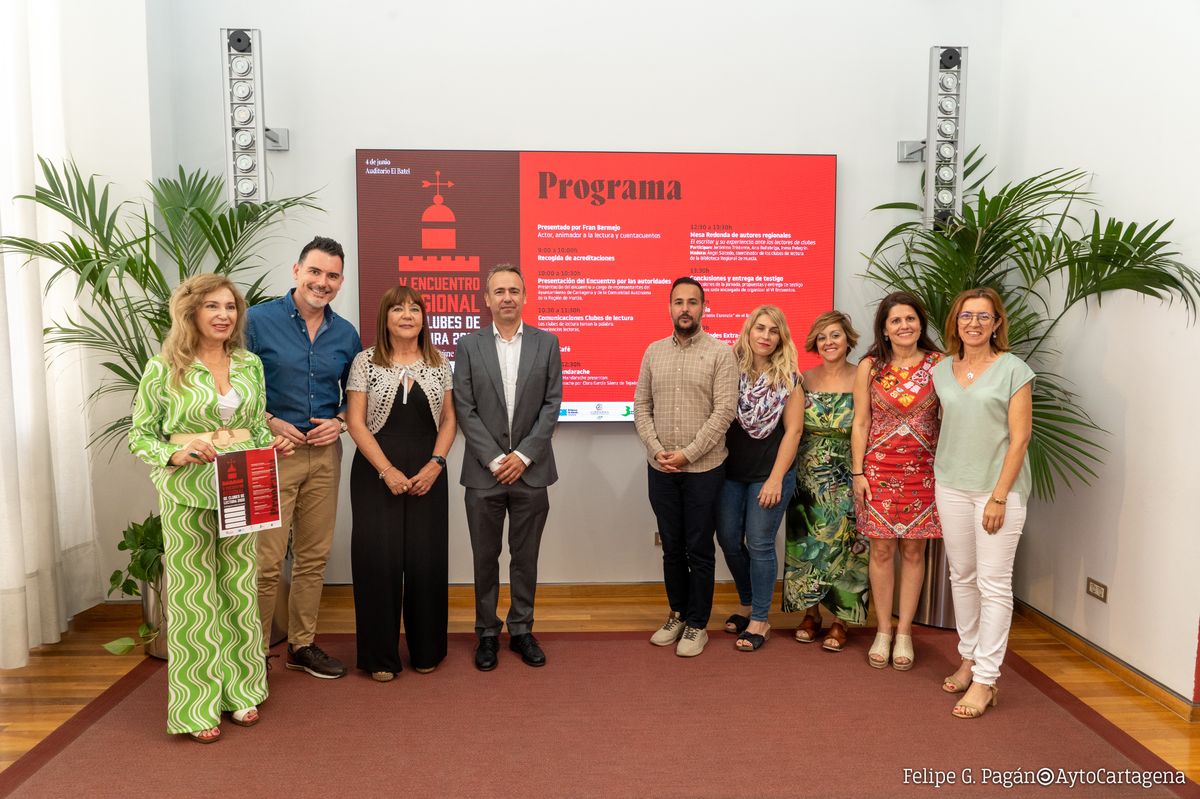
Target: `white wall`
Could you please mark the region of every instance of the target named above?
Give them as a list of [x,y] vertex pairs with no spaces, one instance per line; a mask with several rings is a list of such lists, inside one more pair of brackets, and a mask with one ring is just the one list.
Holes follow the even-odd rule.
[[[1196,697],[1197,620],[1200,616],[1200,590],[1196,586],[1196,568],[1200,561],[1200,527],[1194,505],[1196,477],[1195,397],[1200,388],[1194,355],[1200,345],[1200,328],[1189,325],[1185,309],[1123,296],[1073,316],[1057,336],[1062,352],[1061,373],[1071,379],[1098,423],[1113,434],[1103,443],[1110,449],[1095,485],[1061,493],[1052,505],[1034,505],[1018,558],[1017,594],[1069,628],[1189,699]],[[1169,235],[1189,265],[1200,267],[1200,160],[1196,152],[1200,118],[1193,85],[1200,63],[1194,33],[1200,26],[1200,4],[1160,0],[1133,7],[1118,2],[1025,2],[1006,3],[1000,63],[1003,73],[998,132],[1004,169],[1010,176],[1025,176],[1056,166],[1093,169],[1092,188],[1110,215],[1128,221],[1177,220]],[[1092,576],[1110,587],[1107,605],[1084,596],[1085,577]]]
[[[146,3],[153,169],[161,175],[178,163],[223,172],[218,28],[242,26],[262,29],[267,124],[291,129],[292,151],[268,156],[275,196],[316,190],[328,214],[301,219],[269,253],[282,291],[298,245],[316,231],[339,238],[347,246],[349,274],[357,267],[352,151],[359,147],[523,149],[585,149],[835,153],[839,156],[836,302],[865,328],[876,290],[857,279],[867,251],[896,218],[868,210],[877,203],[914,196],[919,167],[895,164],[895,141],[923,137],[927,54],[930,44],[970,45],[969,136],[992,153],[1006,178],[1057,164],[1098,169],[1095,185],[1114,213],[1136,217],[1179,216],[1185,220],[1175,235],[1196,253],[1195,204],[1186,193],[1197,175],[1188,137],[1198,121],[1184,100],[1198,64],[1183,31],[1196,30],[1194,6],[1165,3],[1130,20],[1124,4],[972,4],[918,0],[896,3],[702,2],[578,4],[541,2],[406,4],[371,2]],[[1067,366],[1099,421],[1114,432],[1100,484],[1033,509],[1020,564],[1019,595],[1176,690],[1191,697],[1199,593],[1188,587],[1186,568],[1197,561],[1194,514],[1178,502],[1190,471],[1183,423],[1185,398],[1197,381],[1180,357],[1197,336],[1181,313],[1125,300],[1090,314],[1086,334],[1063,337]],[[630,427],[562,426],[555,442],[561,468],[540,566],[546,582],[660,580],[639,446]],[[470,561],[459,489],[452,490],[451,580],[469,582]],[[343,502],[331,580],[348,580],[348,506]],[[1083,604],[1081,576],[1086,572],[1110,584],[1110,605]],[[100,495],[128,495],[131,469],[98,476]],[[352,279],[334,308],[355,320],[358,300]],[[1052,70],[1031,58],[1042,46],[1063,53]],[[1159,176],[1146,174],[1157,147],[1169,164]],[[94,168],[114,173],[113,155],[97,149]],[[103,511],[117,527],[132,513],[124,507]],[[104,75],[108,63],[90,58],[85,67]]]
[[[111,0],[100,5],[86,0],[61,0],[56,22],[60,30],[60,64],[46,63],[44,68],[61,72],[63,102],[61,123],[65,136],[64,149],[39,153],[56,161],[72,157],[85,174],[98,173],[98,182],[113,182],[112,202],[143,196],[142,185],[153,177],[150,155],[152,130],[148,86],[150,70],[146,47],[145,0]],[[100,571],[106,591],[108,574],[127,563],[127,556],[115,550],[122,529],[132,520],[141,520],[154,508],[155,494],[142,464],[134,461],[122,444],[113,456],[109,450],[90,449],[87,454],[93,478],[92,503],[101,543],[102,561]],[[109,399],[98,404],[89,415],[93,431],[127,412],[127,404]],[[71,371],[82,366],[69,356],[55,361],[50,370],[50,382],[72,379]],[[94,358],[81,363],[94,386],[103,372]],[[76,502],[89,500],[77,496]]]

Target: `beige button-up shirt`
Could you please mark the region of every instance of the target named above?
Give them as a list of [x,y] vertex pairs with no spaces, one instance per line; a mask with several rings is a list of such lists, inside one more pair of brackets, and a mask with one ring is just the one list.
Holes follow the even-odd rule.
[[725,434],[735,414],[738,388],[738,373],[731,348],[713,338],[701,330],[688,339],[679,340],[674,336],[650,343],[643,358],[635,395],[635,427],[646,449],[650,464],[657,469],[655,457],[659,452],[681,450],[689,462],[681,471],[704,472],[720,466],[726,459]]

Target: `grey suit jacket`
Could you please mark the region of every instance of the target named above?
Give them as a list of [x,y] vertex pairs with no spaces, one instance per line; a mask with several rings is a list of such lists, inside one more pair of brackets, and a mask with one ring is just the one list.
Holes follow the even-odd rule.
[[558,420],[562,394],[562,372],[559,342],[556,336],[526,324],[523,329],[511,435],[509,429],[502,379],[492,325],[461,338],[457,344],[453,384],[458,427],[463,431],[466,447],[460,481],[463,486],[482,489],[494,487],[498,483],[486,465],[497,457],[518,450],[532,461],[520,479],[532,487],[545,487],[556,482],[557,476],[551,442],[553,432]]

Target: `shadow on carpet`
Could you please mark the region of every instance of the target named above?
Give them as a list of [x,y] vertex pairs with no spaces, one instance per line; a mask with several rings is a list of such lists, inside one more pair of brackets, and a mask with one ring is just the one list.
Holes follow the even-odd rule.
[[[1174,769],[1014,655],[1009,655],[998,704],[981,719],[964,722],[949,715],[955,699],[939,687],[958,662],[952,633],[921,629],[918,633],[916,666],[908,673],[868,668],[864,655],[872,635],[862,630],[841,655],[794,643],[783,630],[756,653],[735,652],[732,637],[715,630],[704,655],[689,660],[647,643],[648,633],[548,633],[540,635],[550,663],[543,669],[528,668],[503,644],[498,669],[485,675],[472,668],[473,635],[451,635],[448,659],[431,675],[408,670],[384,685],[357,670],[334,682],[275,667],[260,724],[250,730],[223,723],[221,741],[207,747],[165,732],[166,668],[149,659],[0,776],[0,797],[161,797],[278,795],[290,797],[393,796],[677,797],[1124,796],[1200,796],[1197,784],[1142,786],[1153,771],[1173,780]],[[319,639],[326,651],[353,664],[353,636],[333,635]],[[1024,784],[1047,774],[1052,785]]]

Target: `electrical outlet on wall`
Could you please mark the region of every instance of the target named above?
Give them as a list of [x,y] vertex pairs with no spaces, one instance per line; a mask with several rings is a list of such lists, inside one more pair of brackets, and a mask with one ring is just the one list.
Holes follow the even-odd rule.
[[1085,590],[1086,594],[1095,598],[1102,602],[1107,603],[1107,586],[1092,578],[1087,577]]

